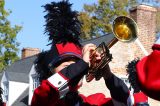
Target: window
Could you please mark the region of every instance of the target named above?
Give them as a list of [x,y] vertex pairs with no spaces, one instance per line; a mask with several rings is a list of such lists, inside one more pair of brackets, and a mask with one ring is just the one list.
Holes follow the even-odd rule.
[[38,76],[34,76],[33,79],[33,90],[35,90],[40,84]]
[[9,88],[9,86],[8,82],[4,82],[3,85],[4,85],[3,92],[4,97],[4,101],[8,101]]

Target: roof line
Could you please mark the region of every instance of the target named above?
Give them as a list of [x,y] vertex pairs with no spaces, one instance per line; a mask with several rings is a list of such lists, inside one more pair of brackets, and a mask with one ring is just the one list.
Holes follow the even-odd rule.
[[23,61],[26,59],[28,59],[38,55],[40,53],[34,55],[21,59],[20,59],[16,61],[10,65],[6,67],[3,71],[5,71],[12,65],[13,65],[18,62]]
[[24,58],[22,58],[16,61],[16,62],[21,61],[25,59],[33,57],[38,55],[40,53],[36,54],[35,54],[31,56]]
[[102,35],[98,37],[89,39],[87,40],[82,41],[81,43],[93,40],[106,36],[110,34],[111,34],[113,33],[109,33]]

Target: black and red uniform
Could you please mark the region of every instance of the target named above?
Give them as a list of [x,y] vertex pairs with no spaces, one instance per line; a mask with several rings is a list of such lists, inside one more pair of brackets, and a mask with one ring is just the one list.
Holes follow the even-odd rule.
[[75,86],[74,83],[70,83],[71,81],[76,82],[75,77],[77,80],[79,76],[80,79],[83,72],[84,74],[88,68],[88,64],[83,61],[84,60],[79,60],[79,61],[73,64],[48,78],[47,80],[43,80],[41,86],[40,86],[35,90],[32,101],[31,106],[95,106],[104,106],[127,106],[127,102],[129,106],[130,102],[130,100],[129,91],[127,87],[122,80],[121,80],[114,75],[112,73],[111,77],[105,80],[106,87],[110,90],[111,96],[111,98],[107,98],[101,93],[94,94],[87,97],[82,94],[78,94],[77,90],[76,88],[72,88],[72,86]]

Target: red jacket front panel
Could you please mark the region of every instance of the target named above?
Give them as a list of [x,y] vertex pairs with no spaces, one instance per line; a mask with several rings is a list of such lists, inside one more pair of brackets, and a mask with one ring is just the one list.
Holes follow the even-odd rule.
[[[46,80],[45,79],[42,83],[42,85],[37,88],[34,93],[32,100],[31,106],[67,106],[67,104],[61,99],[59,99],[59,94],[58,90],[57,90],[51,86],[50,87],[50,83]],[[98,94],[94,94],[87,97],[81,94],[79,95],[83,100],[83,104],[79,105],[82,106],[100,106],[104,105],[111,106],[113,105],[112,102],[111,98],[106,98],[104,94],[100,93],[96,93]]]

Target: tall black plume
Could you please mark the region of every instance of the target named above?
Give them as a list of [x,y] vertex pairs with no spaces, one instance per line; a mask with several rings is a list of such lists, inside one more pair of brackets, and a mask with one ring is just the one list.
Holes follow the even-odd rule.
[[62,0],[64,1],[56,2],[52,2],[49,4],[44,5],[45,11],[46,12],[48,13],[44,16],[46,20],[46,25],[45,32],[49,37],[49,41],[56,43],[61,43],[72,42],[78,45],[80,45],[79,40],[80,39],[79,37],[81,33],[81,23],[78,19],[78,12],[76,11],[72,11],[71,8],[72,4],[69,3],[68,0]]

